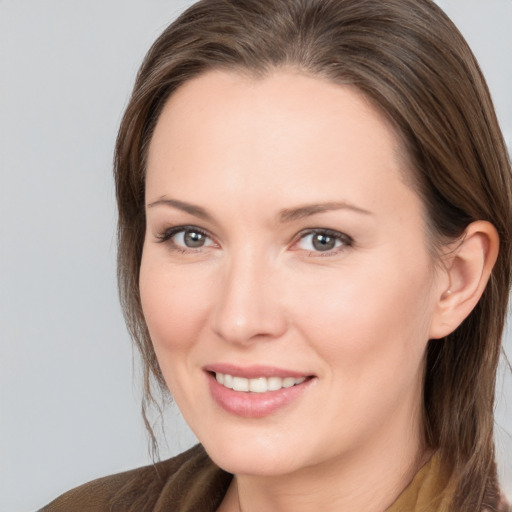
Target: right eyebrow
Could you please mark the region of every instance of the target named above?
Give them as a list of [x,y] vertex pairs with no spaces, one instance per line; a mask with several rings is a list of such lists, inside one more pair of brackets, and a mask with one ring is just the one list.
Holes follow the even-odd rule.
[[178,200],[161,197],[161,198],[151,203],[147,204],[148,209],[156,206],[163,205],[167,206],[172,207],[185,212],[202,219],[210,221],[213,221],[213,216],[209,213],[202,207]]

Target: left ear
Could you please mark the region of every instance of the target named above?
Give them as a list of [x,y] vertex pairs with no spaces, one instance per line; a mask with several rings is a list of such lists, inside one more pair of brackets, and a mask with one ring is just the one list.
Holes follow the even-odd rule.
[[438,282],[442,282],[430,328],[430,339],[438,339],[446,336],[455,330],[471,312],[478,302],[483,293],[498,255],[499,245],[499,236],[494,226],[486,221],[476,221],[468,225],[462,237],[451,245],[443,256],[443,272],[448,279],[443,279]]

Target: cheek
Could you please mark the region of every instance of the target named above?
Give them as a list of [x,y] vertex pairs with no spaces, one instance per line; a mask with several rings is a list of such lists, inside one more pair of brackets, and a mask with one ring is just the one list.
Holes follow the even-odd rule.
[[198,330],[200,329],[207,314],[207,287],[200,274],[194,279],[190,279],[190,275],[186,272],[178,272],[171,266],[157,261],[148,254],[144,254],[142,259],[139,284],[143,312],[157,357],[166,352],[173,353],[187,350],[197,337]]
[[420,405],[425,348],[428,341],[429,306],[426,291],[430,283],[428,270],[404,266],[388,265],[382,257],[374,269],[368,264],[363,272],[352,271],[338,275],[338,279],[329,277],[315,283],[303,283],[310,293],[306,294],[296,290],[295,297],[308,297],[307,302],[297,299],[294,305],[301,335],[314,350],[320,361],[326,362],[322,367],[322,376],[327,384],[324,404],[318,403],[316,414],[327,417],[327,424],[345,425],[348,417],[352,424],[347,429],[348,435],[363,441],[392,417],[410,422],[413,413]]
[[357,268],[346,268],[336,274],[323,276],[320,281],[317,276],[310,283],[302,277],[299,288],[291,295],[296,297],[293,307],[298,324],[304,335],[322,356],[322,358],[346,369],[346,373],[359,373],[365,368],[370,368],[374,371],[392,371],[406,359],[413,357],[417,360],[421,360],[428,338],[428,330],[432,310],[428,291],[431,285],[430,272],[427,261],[405,265],[398,258],[385,255],[374,261],[369,260]]
[[151,254],[145,254],[142,260],[139,284],[143,312],[157,360],[168,389],[183,413],[193,404],[197,402],[200,396],[195,395],[195,388],[183,385],[190,382],[190,372],[194,365],[193,354],[208,316],[208,288],[204,276],[177,269]]

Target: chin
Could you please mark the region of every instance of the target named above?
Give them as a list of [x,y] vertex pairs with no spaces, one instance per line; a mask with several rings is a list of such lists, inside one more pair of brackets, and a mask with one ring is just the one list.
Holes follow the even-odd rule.
[[[279,476],[293,473],[307,467],[314,466],[332,455],[332,443],[327,447],[320,444],[313,439],[305,439],[303,429],[292,430],[279,428],[274,424],[265,425],[254,422],[253,428],[247,428],[247,425],[231,425],[217,431],[199,432],[195,433],[211,459],[224,470],[232,474],[260,476]],[[336,452],[343,451],[342,446],[335,446]]]
[[267,476],[277,476],[292,473],[297,470],[302,466],[301,461],[297,456],[297,451],[292,449],[290,454],[281,448],[277,449],[269,446],[263,450],[258,444],[248,443],[236,443],[228,442],[223,446],[214,446],[216,447],[204,446],[211,459],[220,467],[227,472],[240,475]]

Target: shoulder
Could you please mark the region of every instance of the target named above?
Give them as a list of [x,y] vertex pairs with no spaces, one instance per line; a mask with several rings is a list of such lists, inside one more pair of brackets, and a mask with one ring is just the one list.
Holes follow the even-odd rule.
[[85,512],[157,512],[166,510],[183,511],[195,510],[208,512],[216,509],[223,497],[233,476],[217,467],[208,456],[200,444],[173,458],[148,466],[98,479],[76,488],[64,494],[38,512],[68,512],[74,510]]
[[494,510],[497,512],[512,512],[512,507],[506,499],[504,494],[500,492],[494,501],[496,502],[495,508],[489,509],[484,508],[483,512],[490,512],[490,510]]

